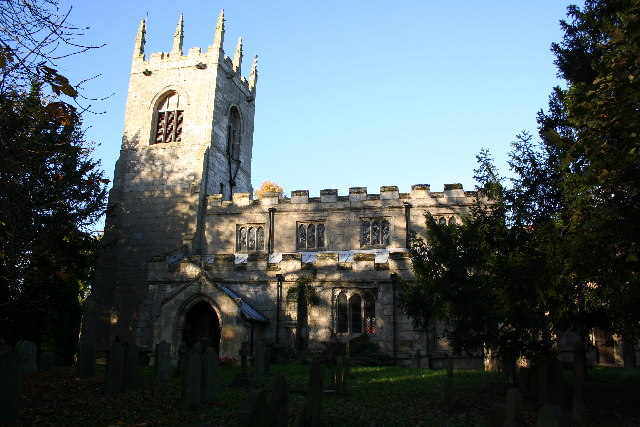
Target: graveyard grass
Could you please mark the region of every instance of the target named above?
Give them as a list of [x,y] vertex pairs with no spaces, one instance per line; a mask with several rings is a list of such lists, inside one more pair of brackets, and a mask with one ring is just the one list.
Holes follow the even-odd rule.
[[[101,393],[104,382],[103,370],[98,369],[94,378],[77,379],[74,368],[58,368],[51,372],[26,374],[24,378],[20,417],[9,425],[142,426],[162,425],[173,426],[190,425],[235,426],[249,391],[230,387],[238,368],[223,368],[219,371],[222,384],[215,403],[205,405],[196,411],[181,409],[179,380],[174,377],[163,383],[154,383],[152,368],[142,368],[138,389],[108,396]],[[496,373],[473,371],[454,371],[454,403],[451,411],[447,410],[446,385],[446,371],[438,371],[388,367],[358,367],[352,368],[345,395],[324,394],[322,405],[322,426],[395,426],[399,425],[448,426],[488,426],[493,403],[503,402],[508,385],[504,376]],[[587,415],[591,425],[612,426],[637,425],[640,419],[640,410],[634,396],[640,395],[640,370],[631,371],[615,368],[590,369],[587,390]],[[309,365],[271,366],[272,374],[261,379],[258,384],[270,389],[277,373],[283,373],[287,380],[289,392],[289,418],[291,426],[306,392],[309,372]],[[535,418],[539,408],[537,404],[525,401],[525,414],[529,425],[535,425]],[[570,386],[571,372],[565,370],[565,385]],[[325,389],[329,381],[328,373],[325,369]]]

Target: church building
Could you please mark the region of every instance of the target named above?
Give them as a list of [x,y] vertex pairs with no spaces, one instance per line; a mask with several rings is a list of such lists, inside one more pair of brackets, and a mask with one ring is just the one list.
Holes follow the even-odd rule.
[[475,200],[476,193],[464,191],[460,184],[445,185],[442,192],[432,192],[429,185],[419,184],[404,193],[391,184],[371,193],[364,187],[351,187],[347,195],[330,188],[311,196],[307,190],[292,191],[289,198],[276,193],[265,193],[257,200],[252,198],[251,170],[256,92],[258,73],[255,59],[246,78],[242,76],[243,48],[239,39],[232,59],[224,54],[224,13],[220,13],[212,43],[204,53],[199,47],[183,52],[183,25],[180,17],[171,51],[145,54],[145,21],[141,22],[135,42],[120,155],[115,167],[101,255],[98,261],[94,288],[87,304],[82,333],[94,338],[98,351],[104,351],[116,336],[151,351],[161,340],[170,343],[173,357],[202,338],[209,338],[221,356],[237,358],[242,341],[251,347],[259,340],[294,347],[297,305],[289,295],[299,278],[307,277],[319,301],[310,307],[305,333],[310,351],[322,348],[322,341],[347,340],[365,334],[387,354],[401,360],[418,351],[435,361],[449,349],[421,330],[416,330],[397,305],[397,280],[414,281],[408,249],[411,231],[425,236],[425,213],[429,212],[442,224],[456,224]]

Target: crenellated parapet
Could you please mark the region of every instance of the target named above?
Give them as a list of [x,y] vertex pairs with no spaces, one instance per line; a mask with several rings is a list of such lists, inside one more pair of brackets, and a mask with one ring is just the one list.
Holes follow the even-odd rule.
[[174,35],[172,49],[168,52],[153,52],[147,57],[145,53],[146,33],[146,20],[141,21],[135,41],[131,73],[136,74],[140,73],[150,78],[156,72],[179,68],[190,68],[204,71],[210,69],[216,70],[219,66],[221,72],[225,74],[228,79],[233,79],[241,86],[248,98],[254,96],[258,77],[257,68],[257,55],[254,59],[248,79],[241,75],[241,65],[243,57],[242,37],[238,40],[233,58],[225,55],[224,48],[224,10],[220,12],[215,30],[213,44],[209,46],[206,52],[202,52],[201,48],[197,47],[190,48],[185,56],[183,52],[184,28],[184,18],[181,14]]

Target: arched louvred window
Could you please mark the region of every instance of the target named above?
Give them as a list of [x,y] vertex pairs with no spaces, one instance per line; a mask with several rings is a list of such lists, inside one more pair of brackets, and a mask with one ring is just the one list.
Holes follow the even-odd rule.
[[365,330],[367,334],[377,334],[376,318],[375,299],[373,295],[367,292],[364,296],[364,306],[365,326]]
[[317,247],[320,248],[324,248],[325,244],[325,227],[323,223],[319,223],[317,227]]
[[348,332],[348,307],[347,298],[344,293],[340,293],[337,298],[336,313],[337,311],[336,322],[336,329],[338,333],[344,333]]
[[247,248],[250,252],[251,251],[256,249],[256,229],[252,227],[250,227],[248,231],[248,241]]
[[227,153],[230,158],[237,161],[240,159],[241,130],[241,125],[240,114],[237,108],[234,105],[229,111],[229,116],[227,132]]
[[238,231],[237,247],[237,251],[246,250],[247,246],[247,230],[245,227],[241,227]]
[[349,300],[349,306],[351,325],[351,333],[362,333],[362,322],[361,301],[361,297],[357,294],[353,294]]
[[181,141],[183,121],[183,110],[178,92],[169,92],[161,101],[156,111],[156,129],[154,143],[162,143],[177,142]]
[[447,222],[446,218],[442,217],[441,217],[438,222],[440,226],[441,225],[446,225],[447,223]]
[[258,227],[257,230],[257,236],[256,249],[259,250],[264,250],[264,227]]
[[449,225],[457,225],[457,221],[456,218],[452,216],[449,220]]

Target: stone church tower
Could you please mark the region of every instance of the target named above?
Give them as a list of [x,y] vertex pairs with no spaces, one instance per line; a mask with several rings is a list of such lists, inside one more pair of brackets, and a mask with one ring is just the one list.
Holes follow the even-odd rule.
[[95,337],[98,351],[106,349],[109,341],[116,337],[147,346],[150,338],[150,311],[144,300],[148,290],[147,265],[150,257],[180,248],[187,253],[201,255],[205,232],[206,201],[209,194],[221,194],[224,200],[230,200],[233,193],[251,193],[251,169],[257,72],[255,59],[248,80],[241,76],[242,40],[239,40],[232,60],[224,54],[224,13],[220,12],[212,45],[204,54],[200,48],[191,48],[185,56],[183,50],[183,20],[181,16],[175,32],[172,51],[153,53],[147,57],[144,52],[146,27],[143,19],[137,34],[133,55],[120,156],[116,164],[113,187],[110,192],[103,248],[98,264],[94,288],[87,306],[83,331],[87,338]]

